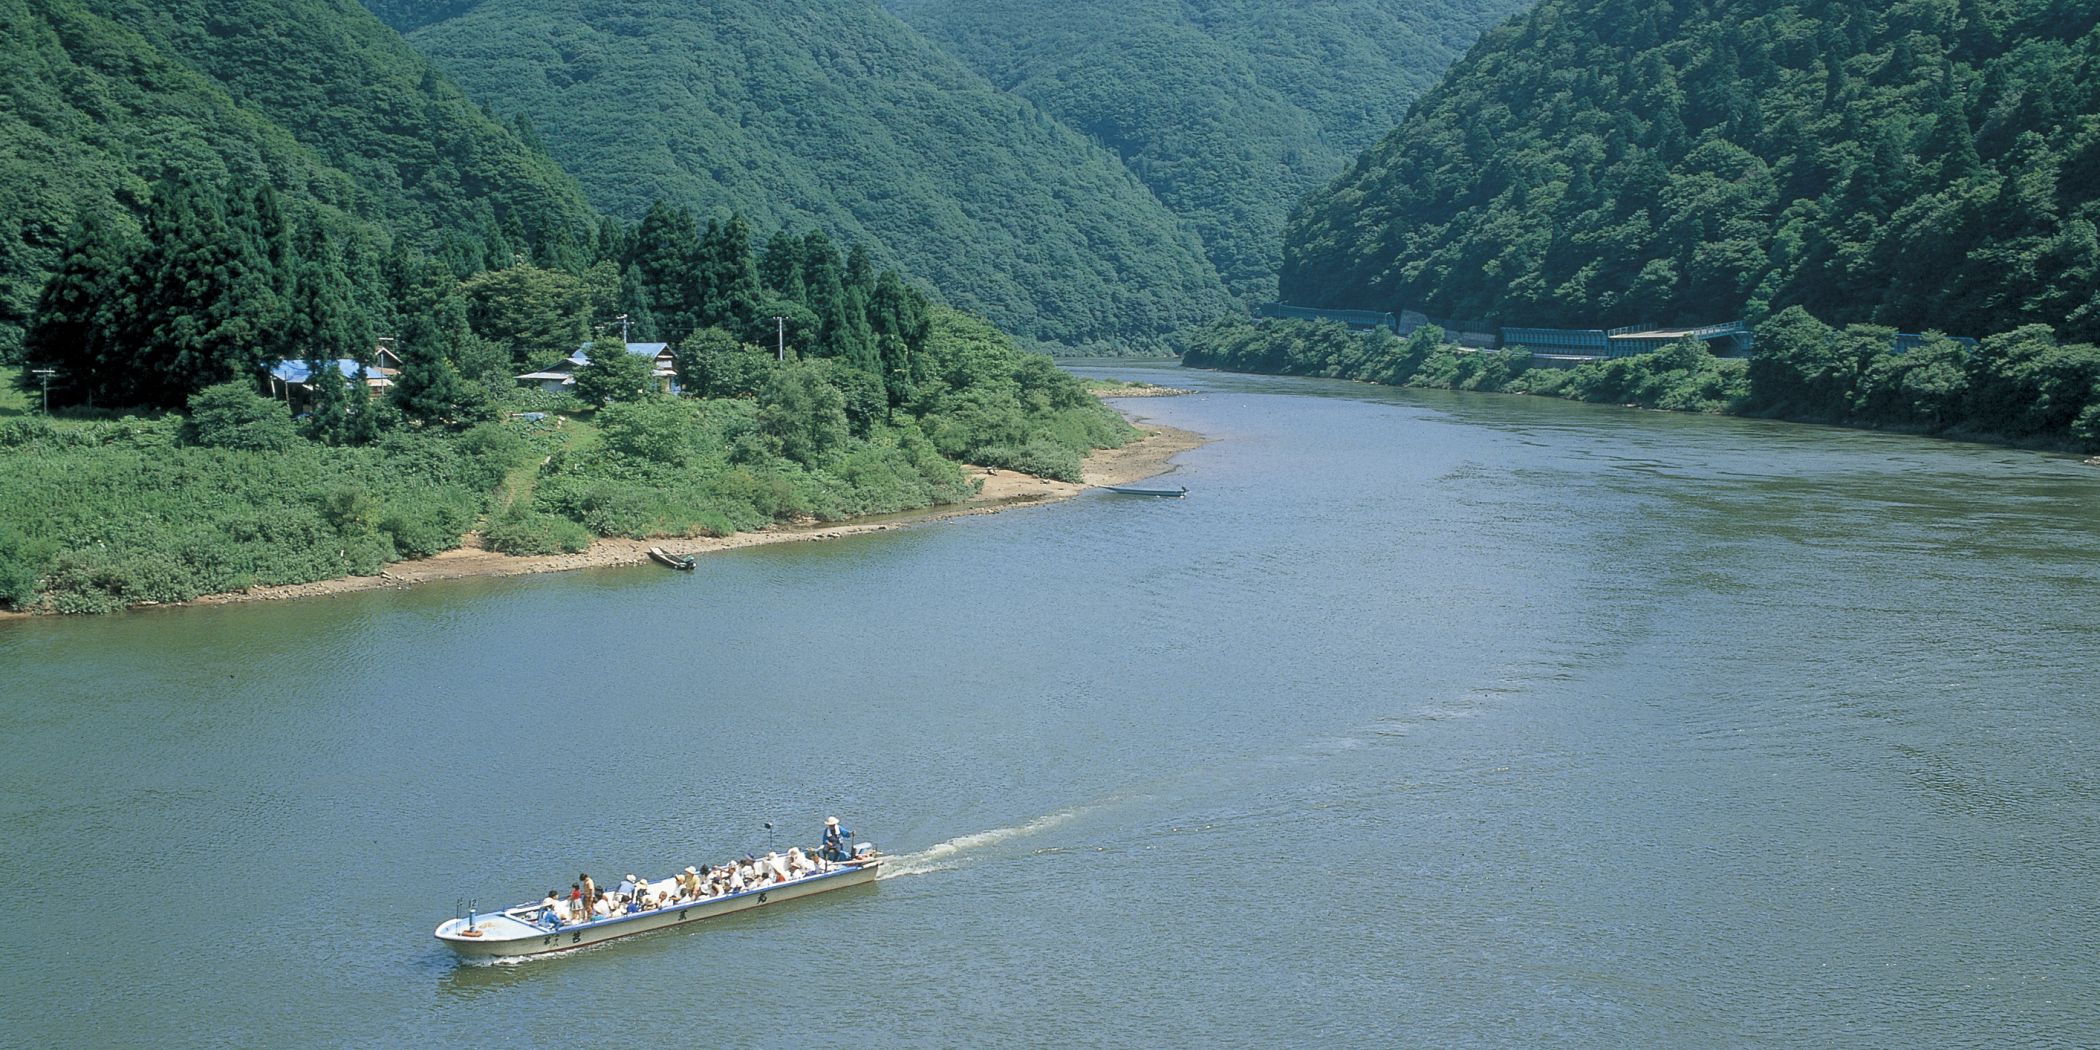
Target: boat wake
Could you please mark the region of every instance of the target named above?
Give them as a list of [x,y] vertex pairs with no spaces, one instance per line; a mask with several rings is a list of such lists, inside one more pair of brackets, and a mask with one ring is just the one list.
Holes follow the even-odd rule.
[[1061,825],[1093,808],[1088,806],[1064,810],[1017,825],[967,834],[941,842],[922,850],[887,858],[878,877],[884,879],[925,874],[951,869],[961,864],[968,854],[991,846],[1041,833]]

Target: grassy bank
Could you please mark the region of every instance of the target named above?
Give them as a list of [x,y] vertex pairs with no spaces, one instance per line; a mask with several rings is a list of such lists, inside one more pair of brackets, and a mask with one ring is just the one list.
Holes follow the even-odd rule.
[[592,410],[572,403],[530,421],[514,414],[466,428],[397,426],[365,445],[327,445],[295,436],[281,406],[239,391],[240,426],[205,425],[197,413],[95,418],[0,417],[0,602],[20,611],[101,612],[265,585],[293,584],[375,573],[385,564],[456,548],[470,529],[484,530],[489,548],[522,556],[584,550],[600,537],[720,536],[783,522],[822,522],[958,502],[975,492],[959,463],[985,463],[1074,483],[1087,450],[1123,445],[1138,432],[1045,359],[1018,351],[996,329],[966,316],[942,312],[927,343],[928,377],[911,403],[893,411],[865,399],[856,406],[857,378],[824,362],[778,361],[733,349],[752,380],[748,394],[703,398],[654,394]]

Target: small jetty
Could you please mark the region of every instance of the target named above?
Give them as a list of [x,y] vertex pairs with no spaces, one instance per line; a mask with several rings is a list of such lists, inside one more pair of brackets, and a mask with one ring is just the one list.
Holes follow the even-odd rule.
[[651,547],[648,552],[653,561],[675,570],[691,572],[697,568],[697,559],[691,554],[675,556],[667,552],[660,547]]
[[1185,486],[1172,488],[1153,486],[1106,486],[1107,491],[1127,495],[1172,498],[1185,498],[1188,492]]

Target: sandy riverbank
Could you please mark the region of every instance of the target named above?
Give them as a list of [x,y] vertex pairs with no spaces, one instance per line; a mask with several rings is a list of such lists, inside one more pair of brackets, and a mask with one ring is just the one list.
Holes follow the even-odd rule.
[[703,554],[770,544],[824,540],[909,527],[924,522],[991,513],[1070,498],[1091,487],[1130,484],[1168,470],[1172,456],[1203,445],[1207,439],[1190,431],[1139,422],[1144,437],[1120,449],[1098,450],[1084,461],[1084,484],[1050,481],[1008,471],[977,467],[965,468],[984,481],[979,494],[968,501],[867,520],[788,526],[718,538],[641,540],[600,539],[587,551],[575,554],[522,557],[507,556],[481,549],[479,535],[468,536],[468,545],[426,559],[393,563],[378,576],[350,577],[309,583],[253,587],[242,591],[201,597],[180,605],[209,605],[297,598],[412,585],[436,580],[520,575],[647,563],[649,547],[660,546],[675,553]]

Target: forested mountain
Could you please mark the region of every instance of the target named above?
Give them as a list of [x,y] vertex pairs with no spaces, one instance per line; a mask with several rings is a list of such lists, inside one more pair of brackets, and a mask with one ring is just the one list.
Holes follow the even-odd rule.
[[1226,285],[1242,297],[1273,298],[1283,222],[1292,203],[1332,179],[1357,152],[1401,119],[1408,105],[1488,27],[1519,7],[1522,0],[1324,0],[1312,3],[1279,3],[1274,0],[1074,0],[1050,5],[1028,0],[886,0],[890,7],[1001,88],[1021,95],[1118,154],[1162,201],[1194,224]]
[[350,0],[0,0],[0,48],[10,65],[0,84],[0,312],[0,359],[13,355],[44,276],[55,266],[77,212],[104,206],[120,224],[134,225],[158,182],[171,177],[277,185],[291,208],[315,203],[350,224],[398,232],[433,247],[441,231],[477,237],[489,225],[586,233],[591,215],[578,187],[553,162],[483,113],[394,33]]
[[1765,316],[1796,304],[1831,322],[1865,321],[1978,336],[2037,321],[2081,341],[2100,336],[2100,238],[2100,12],[2091,0],[1812,0],[1783,5],[1746,0],[1549,0],[1488,34],[1394,132],[1294,216],[1286,240],[1282,293],[1296,302],[1373,307],[1410,306],[1513,323],[1589,325]]
[[1227,308],[1228,298],[1194,233],[1111,156],[1016,96],[1003,93],[882,9],[861,0],[706,0],[488,0],[412,33],[412,41],[478,97],[529,120],[550,151],[577,175],[596,204],[617,217],[635,220],[658,198],[721,219],[738,212],[760,231],[822,229],[932,283],[953,303],[980,311],[1019,335],[1072,344],[1152,336]]

